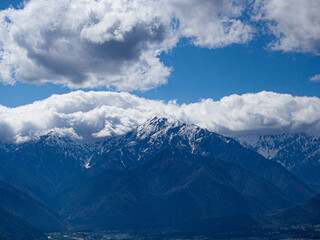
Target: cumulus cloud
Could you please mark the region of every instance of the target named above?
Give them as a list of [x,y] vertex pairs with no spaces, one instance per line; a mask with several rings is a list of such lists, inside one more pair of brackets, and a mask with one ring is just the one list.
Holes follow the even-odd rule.
[[320,20],[319,16],[320,4],[319,0],[252,0],[150,0],[29,0],[19,9],[10,8],[0,12],[0,83],[13,84],[18,81],[36,84],[50,82],[67,86],[71,88],[84,88],[105,87],[128,91],[135,90],[147,90],[166,83],[172,69],[160,62],[159,55],[174,48],[181,38],[188,38],[192,44],[210,49],[223,47],[233,44],[241,44],[249,42],[260,29],[256,21],[267,23],[269,31],[277,38],[271,45],[273,50],[308,52],[319,54],[320,40]]
[[315,82],[320,82],[320,74],[316,74],[316,75],[310,78],[310,81]]
[[39,84],[49,82],[65,85],[71,88],[107,86],[121,90],[147,90],[166,83],[171,71],[170,66],[165,66],[159,59],[159,53],[172,49],[182,36],[194,39],[194,44],[211,48],[223,46],[234,43],[243,43],[250,39],[251,28],[240,20],[244,4],[235,4],[239,1],[205,0],[197,1],[183,0],[179,1],[157,0],[28,0],[20,10],[11,8],[0,12],[0,81],[6,84],[13,84],[17,81]]
[[162,64],[157,56],[160,52],[173,47],[176,41],[170,28],[170,19],[162,14],[155,1],[139,0],[134,1],[124,0],[101,0],[97,1],[87,0],[29,0],[22,9],[8,9],[0,13],[0,45],[1,49],[0,56],[0,77],[3,83],[12,83],[19,81],[40,84],[46,82],[60,83],[72,88],[84,87],[113,86],[117,88],[130,90],[137,89],[145,90],[166,82],[171,70]]
[[169,4],[168,8],[172,8],[174,15],[179,21],[181,34],[192,39],[193,43],[198,46],[210,48],[218,48],[237,43],[247,43],[253,36],[253,28],[247,23],[243,21],[243,14],[246,10],[247,4],[247,0],[233,0],[229,1],[221,0],[190,0],[186,1],[176,0],[168,0]]
[[320,19],[319,15],[320,7],[320,1],[316,0],[271,0],[256,0],[254,4],[255,11],[254,12],[253,18],[266,22],[271,33],[277,38],[270,46],[274,50],[280,50],[286,52],[294,51],[297,52],[308,52],[316,55],[320,55]]
[[169,102],[150,100],[127,93],[101,92],[89,92],[77,91],[63,95],[54,95],[44,100],[28,105],[12,108],[8,108],[0,105],[0,140],[6,142],[22,142],[37,138],[52,131],[60,135],[67,136],[77,140],[92,140],[102,137],[123,134],[133,129],[155,115],[162,117],[169,117],[200,126],[214,132],[232,136],[239,136],[250,133],[302,132],[320,135],[320,99],[315,97],[296,97],[286,94],[279,94],[271,92],[262,92],[254,94],[234,95],[222,98],[219,102],[211,99],[205,99],[197,103],[179,105],[173,101]]

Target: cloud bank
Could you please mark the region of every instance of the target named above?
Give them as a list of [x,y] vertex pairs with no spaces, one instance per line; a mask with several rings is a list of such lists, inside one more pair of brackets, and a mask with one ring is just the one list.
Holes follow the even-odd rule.
[[279,94],[271,92],[262,92],[254,94],[234,95],[222,98],[219,102],[211,99],[205,99],[197,103],[177,105],[174,101],[167,102],[144,99],[128,93],[102,92],[89,92],[77,91],[68,94],[60,95],[54,95],[44,100],[35,102],[31,104],[14,108],[9,108],[0,105],[0,139],[4,142],[22,142],[37,138],[52,131],[63,136],[67,136],[77,140],[92,140],[102,137],[123,134],[133,129],[155,115],[162,117],[171,117],[185,122],[194,124],[212,131],[231,136],[239,136],[250,133],[303,132],[320,136],[320,99],[316,97],[296,97],[286,94]]
[[258,0],[252,1],[244,0],[84,0],[28,0],[21,9],[8,9],[0,12],[0,83],[13,84],[18,81],[36,84],[50,82],[67,86],[71,88],[92,88],[101,86],[125,91],[150,89],[166,83],[172,69],[160,62],[159,55],[174,48],[181,38],[187,38],[196,46],[213,49],[235,44],[248,43],[260,30],[260,25],[267,25],[267,32],[275,35],[275,40],[271,45],[273,50],[308,52],[319,55],[320,39],[319,18],[320,4],[318,0]]
[[320,7],[320,1],[316,0],[256,0],[254,4],[255,10],[253,18],[266,22],[269,32],[275,36],[275,41],[270,44],[270,47],[274,50],[278,50],[286,52],[308,52],[316,55],[320,55],[320,19],[319,15]]
[[72,88],[105,86],[109,87],[113,86],[121,90],[129,90],[138,89],[145,90],[166,82],[171,70],[164,66],[157,57],[160,52],[172,47],[176,41],[169,26],[171,20],[166,16],[162,16],[157,3],[153,1],[105,0],[96,1],[88,0],[31,0],[20,10],[10,9],[0,12],[1,23],[0,27],[1,51],[0,77],[4,83],[13,83],[17,81],[21,81],[38,84],[49,82],[62,84]]
[[194,43],[201,46],[219,47],[234,43],[244,43],[250,38],[250,28],[237,19],[241,14],[242,6],[233,6],[235,1],[209,0],[195,1],[145,0],[31,0],[26,3],[22,9],[10,9],[0,12],[0,81],[6,84],[11,84],[20,81],[37,84],[49,82],[65,85],[71,88],[97,87],[102,86],[113,87],[119,90],[147,90],[166,83],[171,71],[170,67],[165,66],[158,58],[160,53],[172,49],[178,42],[181,37],[187,37],[194,38]]

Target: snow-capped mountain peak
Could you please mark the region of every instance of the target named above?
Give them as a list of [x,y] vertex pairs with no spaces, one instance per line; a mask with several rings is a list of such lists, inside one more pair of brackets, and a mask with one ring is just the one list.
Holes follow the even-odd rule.
[[141,140],[143,139],[150,138],[150,140],[155,140],[164,137],[169,137],[171,140],[174,136],[178,136],[186,138],[190,140],[195,139],[195,136],[202,132],[206,132],[207,130],[201,128],[195,125],[191,124],[187,124],[178,120],[170,118],[162,118],[156,116],[146,122],[137,128],[136,133],[136,138]]
[[70,157],[79,161],[79,164],[84,167],[87,166],[93,154],[96,149],[95,145],[84,143],[86,142],[79,142],[69,137],[60,134],[54,131],[51,131],[46,134],[41,136],[37,139],[35,139],[29,142],[26,142],[20,145],[18,145],[16,149],[21,149],[21,151],[25,151],[22,149],[29,149],[30,147],[34,147],[37,149],[42,149],[49,148],[54,149],[55,152],[65,155],[65,157]]
[[161,135],[163,135],[167,133],[170,129],[179,128],[180,128],[187,124],[171,118],[163,118],[155,116],[147,121],[137,128],[137,132],[136,137],[140,139],[143,139],[152,136],[152,135],[161,133]]
[[[134,165],[138,162],[142,162],[146,159],[152,158],[156,153],[169,146],[191,152],[193,154],[197,154],[206,156],[210,154],[211,145],[216,144],[221,146],[228,144],[237,144],[234,140],[209,131],[192,124],[188,124],[171,118],[154,117],[141,125],[135,130],[119,137],[107,139],[98,153],[92,161],[93,166],[103,163],[102,168],[110,166],[115,166],[121,168],[127,168]],[[116,159],[116,161],[109,162],[105,159]]]

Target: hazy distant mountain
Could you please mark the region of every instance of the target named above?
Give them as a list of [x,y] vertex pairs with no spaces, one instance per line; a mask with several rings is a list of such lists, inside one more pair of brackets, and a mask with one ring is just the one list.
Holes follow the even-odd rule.
[[254,150],[266,157],[266,158],[271,159],[280,163],[296,175],[307,182],[313,184],[320,186],[320,138],[306,135],[307,134],[280,134],[276,135],[251,135],[239,138],[241,144]]

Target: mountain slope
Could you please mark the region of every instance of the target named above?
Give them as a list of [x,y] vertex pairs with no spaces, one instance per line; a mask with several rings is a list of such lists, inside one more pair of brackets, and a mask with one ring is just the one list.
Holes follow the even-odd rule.
[[16,146],[4,145],[0,150],[0,180],[7,182],[38,199],[55,208],[56,195],[78,182],[87,175],[93,176],[102,172],[106,169],[129,169],[150,160],[167,146],[170,145],[191,153],[237,163],[247,170],[251,171],[283,190],[296,202],[309,198],[313,196],[313,190],[278,164],[268,161],[258,154],[241,146],[237,141],[206,130],[193,125],[189,125],[173,119],[154,117],[133,131],[121,136],[111,137],[97,146],[91,146],[78,144],[71,140],[57,136],[53,132],[37,140]]
[[305,181],[312,184],[319,185],[320,188],[320,138],[306,135],[307,134],[278,134],[274,135],[251,135],[238,138],[241,144],[254,150],[263,155],[267,158],[280,163],[293,173]]
[[[195,221],[213,218],[222,218],[232,215],[261,214],[289,207],[314,196],[314,190],[287,170],[279,163],[269,160],[252,150],[242,146],[238,141],[206,130],[193,125],[189,125],[172,119],[154,117],[135,130],[121,136],[109,137],[102,143],[90,146],[77,143],[69,139],[60,137],[52,133],[39,139],[19,145],[0,145],[0,179],[14,185],[19,191],[4,187],[7,195],[15,195],[9,202],[4,197],[2,206],[20,216],[42,230],[49,231],[63,227],[64,223],[55,212],[39,202],[44,202],[57,211],[77,227],[87,227],[91,229],[134,228],[143,226],[168,225],[183,221]],[[21,195],[19,190],[27,193],[34,201],[29,203],[28,209],[18,208],[28,195]]]
[[61,213],[69,219],[71,223],[99,228],[150,226],[205,218],[250,212],[259,213],[284,208],[292,203],[282,191],[265,180],[235,164],[185,152],[170,145],[152,159],[137,167],[126,170],[107,170],[103,173],[93,177],[86,182],[80,183],[78,187],[68,192],[60,201],[64,203]]
[[23,220],[17,216],[14,215],[8,211],[0,207],[0,239],[3,240],[44,240],[48,238],[43,234],[43,233],[36,229],[28,223]]
[[83,173],[86,158],[89,158],[91,153],[88,147],[76,143],[70,139],[60,137],[51,133],[39,139],[19,145],[15,145],[0,154],[0,180],[11,184],[21,190],[53,207],[55,196],[61,189],[68,186],[79,179]]
[[9,211],[15,215],[20,217],[32,225],[41,230],[47,232],[56,231],[60,231],[66,229],[66,222],[56,213],[51,209],[42,203],[36,200],[24,193],[5,183],[0,182],[0,207],[5,210]]
[[283,190],[295,203],[313,196],[314,192],[311,188],[280,165],[281,164],[269,161],[257,153],[242,146],[235,140],[200,128],[194,125],[188,125],[179,121],[171,119],[155,117],[142,125],[138,129],[123,136],[107,139],[98,153],[92,159],[90,163],[90,168],[91,174],[96,174],[100,172],[104,169],[125,169],[134,167],[150,159],[167,146],[170,145],[196,155],[208,156],[217,159],[219,159],[238,164],[247,170],[251,171]]
[[176,230],[186,233],[195,234],[202,234],[214,236],[220,239],[221,237],[228,238],[237,238],[241,237],[246,238],[257,236],[257,239],[271,239],[282,234],[287,239],[319,239],[320,209],[320,195],[317,196],[289,208],[265,215],[249,214],[248,213],[211,218],[204,219],[197,221],[186,222],[176,226]]
[[320,224],[320,195],[317,195],[317,196],[296,205],[287,209],[281,211],[274,214],[268,215],[268,219],[273,225],[284,226],[307,224],[311,224],[313,225]]

